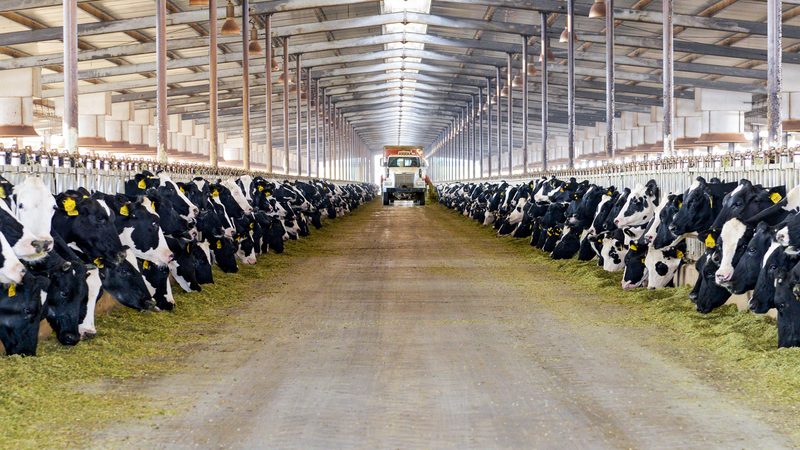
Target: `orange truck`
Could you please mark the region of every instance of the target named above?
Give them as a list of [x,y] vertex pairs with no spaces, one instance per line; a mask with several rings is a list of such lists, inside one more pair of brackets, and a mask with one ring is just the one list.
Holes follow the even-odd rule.
[[395,200],[411,200],[418,201],[420,205],[425,205],[425,200],[427,175],[425,170],[426,164],[421,147],[411,146],[384,146],[384,156],[381,161],[384,172],[381,178],[383,204],[388,205]]

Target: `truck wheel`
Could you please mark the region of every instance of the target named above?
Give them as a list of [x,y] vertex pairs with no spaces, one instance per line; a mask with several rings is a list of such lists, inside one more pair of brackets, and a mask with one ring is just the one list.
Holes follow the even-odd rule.
[[384,193],[383,196],[383,205],[385,205],[385,206],[390,204],[390,200],[389,195],[388,193]]
[[420,206],[424,206],[426,202],[426,196],[424,192],[419,194],[419,204]]

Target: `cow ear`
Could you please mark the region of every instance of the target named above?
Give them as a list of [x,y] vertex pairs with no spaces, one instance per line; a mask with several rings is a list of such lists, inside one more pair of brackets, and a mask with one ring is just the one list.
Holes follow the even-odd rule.
[[72,263],[68,261],[65,261],[61,266],[61,271],[64,272],[65,272],[71,269],[72,267]]

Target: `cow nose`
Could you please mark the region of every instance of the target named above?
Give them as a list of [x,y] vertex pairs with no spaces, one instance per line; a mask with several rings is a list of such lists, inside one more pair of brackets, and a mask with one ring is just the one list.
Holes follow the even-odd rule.
[[652,243],[653,239],[654,239],[652,235],[646,235],[645,238],[648,243]]
[[70,332],[62,332],[58,337],[59,342],[63,345],[73,346],[78,344],[80,340],[79,334]]
[[172,253],[170,253],[167,257],[168,262],[170,262],[174,261],[174,254]]
[[36,251],[40,253],[49,251],[52,245],[52,241],[48,240],[34,240],[33,242],[32,240],[32,245]]
[[615,219],[614,222],[615,225],[619,225],[620,221],[619,219]]

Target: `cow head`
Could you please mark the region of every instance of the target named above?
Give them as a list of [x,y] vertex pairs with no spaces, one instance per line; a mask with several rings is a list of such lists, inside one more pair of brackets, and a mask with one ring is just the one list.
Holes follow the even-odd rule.
[[800,269],[796,266],[789,271],[782,268],[776,270],[775,275],[775,288],[774,303],[778,313],[777,321],[778,323],[778,347],[783,348],[800,346],[800,285]]
[[619,227],[640,225],[649,222],[652,218],[659,201],[660,192],[655,180],[650,180],[644,186],[639,186],[631,192],[622,208],[614,219],[614,224]]
[[94,262],[100,271],[103,288],[123,305],[136,310],[153,310],[156,306],[145,284],[141,274],[127,259],[127,251],[123,249],[111,259],[95,258]]
[[136,257],[152,262],[159,266],[165,266],[173,260],[173,254],[166,241],[164,233],[159,224],[159,217],[139,202],[122,204],[116,212],[116,225],[121,243],[131,249]]
[[735,268],[742,256],[746,251],[748,244],[754,233],[754,228],[747,225],[738,219],[734,218],[724,223],[720,235],[720,239],[715,243],[720,254],[719,259],[719,267],[715,274],[715,282],[729,290]]
[[733,271],[728,280],[724,282],[724,286],[730,290],[733,294],[742,294],[749,290],[752,290],[755,286],[762,268],[764,258],[774,241],[774,231],[764,222],[760,222],[756,227],[753,235],[748,242],[745,250],[737,262]]
[[682,203],[678,210],[675,214],[669,228],[674,235],[679,236],[688,233],[706,230],[710,227],[714,220],[713,207],[713,198],[708,188],[705,178],[699,177],[684,194]]
[[201,251],[192,240],[180,237],[167,237],[166,241],[175,258],[168,265],[170,272],[175,280],[185,292],[200,291],[201,288],[197,280],[197,276],[195,268],[195,259],[191,252],[196,251]]
[[171,202],[173,208],[185,221],[190,222],[194,219],[199,211],[199,208],[188,199],[178,185],[170,178],[168,174],[161,172],[158,176],[160,183],[158,189],[159,194]]
[[92,198],[86,198],[67,191],[58,195],[56,199],[58,208],[53,218],[53,225],[57,232],[68,242],[73,242],[86,254],[92,259],[99,257],[109,260],[114,259],[123,248],[113,220],[113,213],[99,201]]
[[645,261],[648,250],[648,245],[641,241],[634,243],[630,243],[628,250],[624,258],[624,268],[622,282],[622,289],[627,290],[642,287],[647,278],[647,273]]
[[704,314],[708,313],[717,308],[725,304],[731,294],[728,290],[716,283],[716,272],[719,267],[719,254],[714,247],[707,248],[702,259],[703,263],[698,268],[698,280],[699,288],[694,299],[697,311]]
[[21,284],[3,284],[0,288],[0,340],[3,344],[7,355],[35,356],[37,351],[39,326],[42,318],[42,304],[49,282],[47,278],[26,274]]
[[32,246],[41,248],[44,253],[51,251],[53,244],[53,238],[51,234],[51,225],[56,206],[55,200],[50,191],[45,185],[41,177],[37,176],[28,176],[15,189],[15,215],[26,231],[33,235]]
[[233,239],[222,236],[215,236],[208,240],[209,242],[215,264],[225,273],[234,273],[238,272],[238,267],[236,261],[236,253],[238,250],[238,245]]
[[32,265],[31,269],[36,273],[47,274],[49,281],[44,309],[44,316],[55,333],[59,342],[64,345],[75,345],[80,341],[79,326],[85,315],[85,304],[87,300],[88,288],[86,281],[87,270],[83,263],[65,260],[53,251],[46,258]]
[[759,185],[754,185],[748,180],[742,178],[736,188],[724,196],[720,210],[711,227],[718,230],[728,221],[733,218],[738,218],[745,221],[778,202],[786,196],[786,190],[784,186],[775,187],[770,189],[766,189]]
[[647,285],[649,289],[657,289],[666,287],[671,285],[677,271],[683,263],[686,250],[686,241],[679,242],[675,246],[663,249],[656,249],[650,246],[645,259],[645,265],[647,269]]
[[675,194],[669,194],[666,200],[662,202],[653,220],[645,234],[645,238],[655,249],[660,249],[674,245],[681,237],[674,234],[670,229],[674,216],[681,207],[683,202],[683,194],[673,195]]
[[783,247],[778,244],[773,243],[766,252],[757,280],[749,301],[749,308],[753,313],[764,314],[774,307],[775,283],[776,272],[779,270],[787,271],[793,267],[798,260],[797,256],[786,253]]
[[605,232],[601,234],[601,258],[603,262],[602,268],[609,272],[621,271],[625,263],[625,257],[628,251],[628,247],[625,243],[626,239],[622,230],[618,229],[611,232]]

